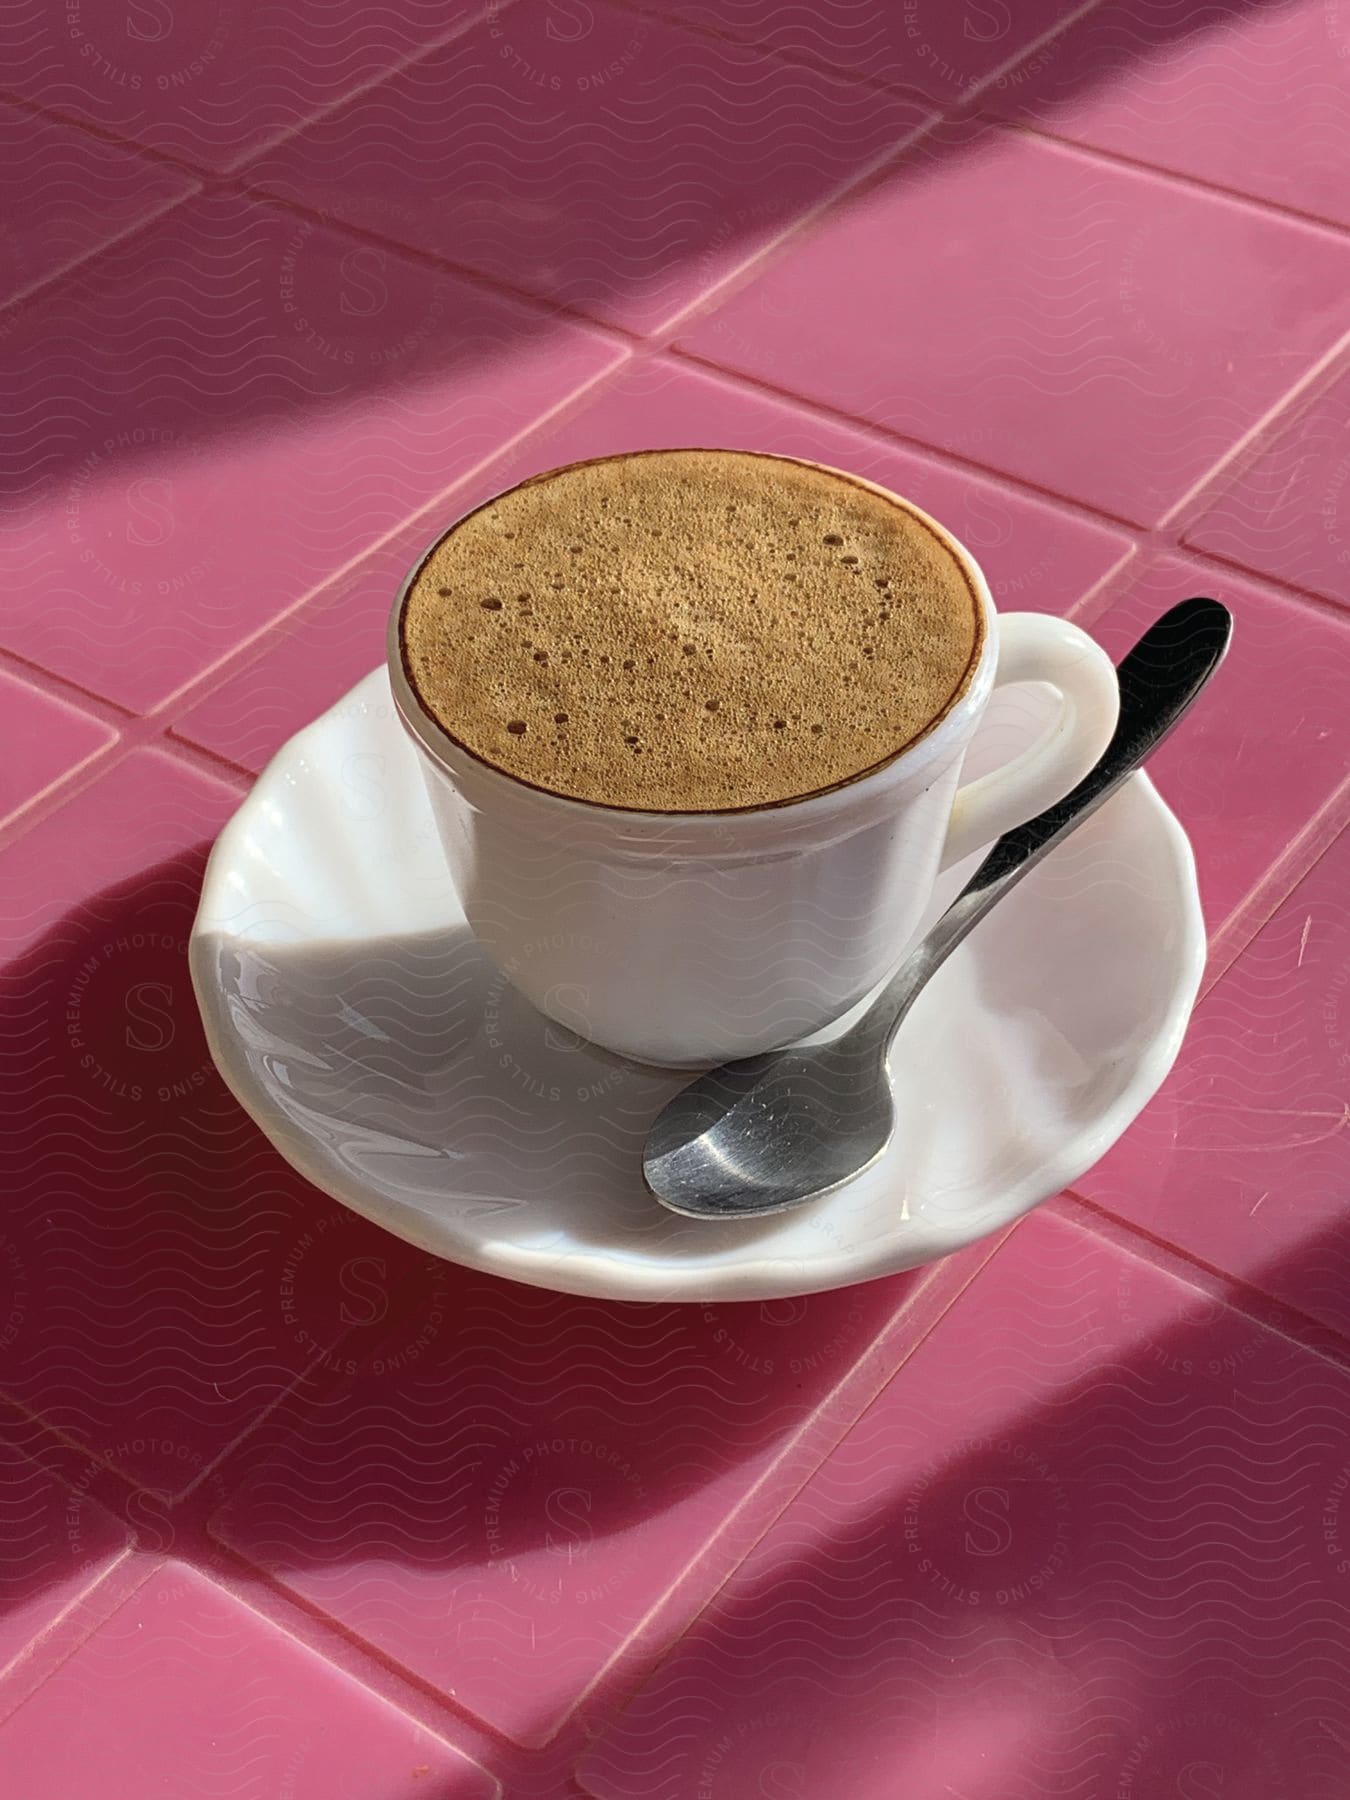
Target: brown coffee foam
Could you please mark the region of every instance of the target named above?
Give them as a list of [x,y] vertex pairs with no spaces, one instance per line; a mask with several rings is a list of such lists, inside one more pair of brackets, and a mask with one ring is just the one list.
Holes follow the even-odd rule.
[[425,559],[410,588],[401,619],[405,672],[426,709],[458,743],[485,762],[541,789],[599,804],[655,811],[715,811],[777,804],[844,783],[896,755],[941,716],[965,684],[983,639],[978,599],[963,566],[924,520],[892,499],[829,469],[751,453],[701,450],[648,452],[580,464],[539,477],[495,499],[454,526]]

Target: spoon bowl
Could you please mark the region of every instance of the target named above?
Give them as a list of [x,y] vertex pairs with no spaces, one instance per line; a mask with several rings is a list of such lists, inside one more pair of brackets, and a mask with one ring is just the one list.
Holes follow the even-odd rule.
[[895,1113],[885,1060],[863,1050],[850,1034],[833,1046],[761,1055],[715,1068],[683,1089],[660,1114],[648,1136],[643,1169],[648,1185],[667,1208],[690,1217],[731,1219],[784,1211],[846,1183],[882,1155],[894,1131]]

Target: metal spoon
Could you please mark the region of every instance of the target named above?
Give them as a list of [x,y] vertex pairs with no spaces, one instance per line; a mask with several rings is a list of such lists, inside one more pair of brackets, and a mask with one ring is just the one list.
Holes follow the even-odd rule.
[[998,839],[966,887],[859,1020],[834,1042],[818,1047],[790,1048],[728,1063],[698,1078],[668,1103],[651,1128],[644,1151],[643,1178],[666,1208],[693,1218],[732,1219],[783,1211],[836,1189],[870,1165],[886,1147],[895,1125],[887,1062],[892,1039],[921,989],[968,933],[1020,879],[1106,800],[1168,736],[1204,688],[1226,652],[1233,625],[1229,611],[1213,599],[1196,597],[1178,604],[1155,623],[1118,667],[1122,703],[1116,733],[1093,771],[1057,805]]

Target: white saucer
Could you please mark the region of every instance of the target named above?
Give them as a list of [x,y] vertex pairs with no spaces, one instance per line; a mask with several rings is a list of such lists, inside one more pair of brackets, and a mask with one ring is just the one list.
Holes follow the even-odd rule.
[[[798,1212],[740,1224],[699,1224],[665,1213],[644,1191],[639,1154],[650,1119],[685,1078],[624,1065],[542,1019],[485,960],[467,932],[435,835],[419,772],[380,669],[278,753],[213,849],[191,943],[191,969],[213,1056],[230,1088],[286,1158],[317,1186],[396,1234],[442,1257],[554,1290],[626,1299],[746,1300],[809,1293],[914,1267],[1000,1228],[1082,1175],[1118,1137],[1160,1085],[1178,1049],[1203,971],[1205,936],[1191,852],[1181,827],[1146,779],[1139,775],[991,914],[921,996],[894,1049],[899,1128],[887,1154],[852,1185]],[[970,864],[944,877],[934,915],[963,882]],[[1007,716],[981,729],[1001,733],[1000,755],[1017,724]]]

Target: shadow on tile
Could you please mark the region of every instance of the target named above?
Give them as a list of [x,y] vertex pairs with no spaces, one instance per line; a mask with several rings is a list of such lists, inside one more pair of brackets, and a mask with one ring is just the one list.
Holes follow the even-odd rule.
[[1284,0],[1195,0],[1183,9],[1162,0],[1127,0],[1097,9],[1110,16],[1105,30],[1093,30],[1086,49],[1080,44],[1085,32],[1070,25],[1064,36],[1028,49],[1062,22],[1092,9],[1050,0],[817,0],[811,5],[784,7],[779,0],[625,0],[636,9],[714,30],[740,41],[804,57],[837,74],[857,76],[928,95],[950,105],[976,91],[1020,99],[1029,108],[1049,89],[1057,101],[1123,73],[1149,50],[1186,43],[1249,13],[1276,14],[1292,10]]
[[399,1284],[425,1259],[313,1190],[271,1150],[225,1089],[209,1059],[188,975],[185,950],[208,845],[202,844],[92,897],[64,917],[0,975],[8,1027],[0,1041],[0,1091],[10,1123],[0,1153],[7,1203],[0,1229],[0,1268],[6,1289],[23,1302],[0,1332],[0,1391],[139,1485],[169,1497],[181,1495],[336,1341],[362,1322],[382,1327]]
[[[306,208],[302,216],[222,195],[191,205],[104,255],[63,289],[0,318],[0,344],[30,367],[39,352],[46,384],[65,382],[88,430],[58,432],[41,446],[39,489],[60,482],[106,438],[124,466],[161,456],[186,431],[190,456],[222,427],[272,439],[314,408],[344,413],[364,392],[386,393],[394,407],[455,369],[489,387],[513,337],[550,335],[578,313],[647,330],[713,291],[733,268],[907,139],[928,114],[867,98],[869,89],[806,84],[803,67],[721,43],[721,63],[707,40],[655,25],[657,50],[611,73],[602,52],[644,25],[639,14],[596,7],[588,30],[563,30],[544,4],[526,3],[486,20],[288,140],[245,173],[255,190]],[[1274,0],[1234,0],[1225,6],[1159,7],[1146,33],[1106,35],[1092,57],[1075,56],[1062,79],[1082,88],[1110,82],[1124,62]],[[994,128],[973,120],[961,134],[931,142],[890,171],[885,185],[923,184],[953,158],[980,154]],[[453,279],[397,254],[401,247],[443,258],[448,268],[496,278],[543,303],[538,309],[472,301]],[[154,547],[164,530],[150,515],[165,496],[128,496],[128,541]],[[995,6],[965,35],[986,44],[1006,6]],[[327,229],[338,221],[376,234],[390,249]],[[477,124],[444,101],[459,86]],[[121,365],[105,371],[98,352],[107,342]],[[465,395],[470,409],[485,402],[477,387]],[[688,90],[669,96],[681,70]],[[604,151],[603,180],[590,165]]]
[[[968,1800],[1025,1800],[1044,1794],[1230,1794],[1253,1800],[1331,1800],[1340,1792],[1349,1713],[1340,1666],[1350,1620],[1350,1372],[1107,1244],[1042,1216],[1025,1221],[805,1487],[581,1765],[583,1786],[600,1799],[845,1792],[859,1800],[950,1791]],[[1345,1252],[1344,1233],[1310,1238],[1281,1266],[1281,1285]]]

